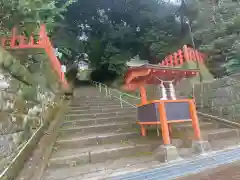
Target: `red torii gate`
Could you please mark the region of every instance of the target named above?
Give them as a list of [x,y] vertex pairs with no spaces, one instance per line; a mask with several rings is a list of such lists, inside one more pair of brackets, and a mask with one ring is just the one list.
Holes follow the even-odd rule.
[[5,37],[1,38],[1,45],[5,50],[12,49],[16,50],[19,49],[44,49],[44,50],[49,58],[52,67],[56,73],[58,77],[64,88],[68,88],[68,84],[65,78],[64,74],[61,69],[61,65],[58,59],[55,54],[52,44],[47,34],[46,27],[43,23],[40,27],[37,40],[32,34],[29,38],[23,35],[17,35],[17,30],[15,26],[12,30],[12,36],[7,38]]

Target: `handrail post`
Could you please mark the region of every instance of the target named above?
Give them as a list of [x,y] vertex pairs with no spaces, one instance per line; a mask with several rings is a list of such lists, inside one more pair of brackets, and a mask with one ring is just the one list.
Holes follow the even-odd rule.
[[121,93],[120,95],[120,104],[121,108],[123,108],[122,95]]
[[106,96],[108,96],[108,89],[106,84],[105,87]]
[[109,89],[108,94],[110,97],[111,99],[112,94],[111,93],[111,89]]
[[[109,87],[105,84],[100,83],[95,81],[91,81],[93,85],[94,84],[96,87],[97,88],[98,88],[100,92],[104,92],[106,96],[111,98],[112,99],[114,97],[118,99],[119,101],[120,99],[120,105],[122,109],[123,107],[123,103],[126,103],[134,107],[136,107],[136,106],[130,103],[125,101],[123,98],[124,94],[125,95],[129,97],[134,98],[139,100],[141,98],[133,96],[132,96],[128,94],[124,93],[123,93],[120,91],[116,89],[113,89]],[[113,92],[114,90],[116,94],[113,94]]]

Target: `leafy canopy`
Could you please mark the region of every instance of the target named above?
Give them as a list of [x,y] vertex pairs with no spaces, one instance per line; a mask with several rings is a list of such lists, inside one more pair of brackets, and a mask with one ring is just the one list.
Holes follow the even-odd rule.
[[[182,26],[186,26],[184,21],[181,25],[177,17],[180,16],[176,13],[180,6],[178,5],[157,0],[97,0],[79,0],[75,3],[68,7],[68,11],[64,14],[65,18],[61,23],[65,25],[56,34],[55,42],[61,46],[61,49],[66,58],[73,59],[80,53],[84,52],[88,54],[92,67],[98,69],[104,67],[108,67],[108,70],[116,72],[118,74],[122,74],[125,64],[130,58],[139,54],[142,59],[146,59],[155,63],[161,61],[167,54],[176,50],[187,41],[188,41],[186,27],[184,32],[181,31]],[[58,38],[59,36],[68,38],[70,41]],[[67,49],[63,47],[68,47]]]

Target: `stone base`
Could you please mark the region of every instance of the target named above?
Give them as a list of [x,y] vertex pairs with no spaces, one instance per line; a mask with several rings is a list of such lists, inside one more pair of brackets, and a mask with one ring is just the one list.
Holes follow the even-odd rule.
[[193,153],[202,154],[202,153],[211,151],[211,147],[208,141],[193,141],[192,143],[192,147]]
[[160,161],[161,162],[167,162],[175,160],[180,159],[180,155],[179,157],[176,147],[171,145],[162,145],[158,147],[155,153],[155,156],[156,160]]

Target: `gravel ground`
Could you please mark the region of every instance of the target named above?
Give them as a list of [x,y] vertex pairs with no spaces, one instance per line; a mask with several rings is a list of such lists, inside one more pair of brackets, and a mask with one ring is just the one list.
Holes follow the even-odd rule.
[[210,169],[194,175],[190,175],[186,177],[182,177],[175,180],[240,180],[240,161],[237,162],[221,166],[218,167],[214,169]]

